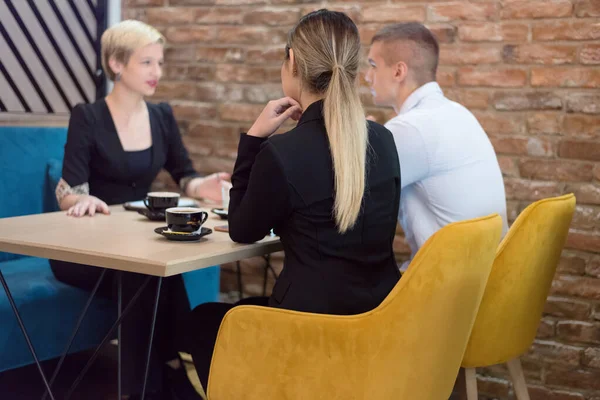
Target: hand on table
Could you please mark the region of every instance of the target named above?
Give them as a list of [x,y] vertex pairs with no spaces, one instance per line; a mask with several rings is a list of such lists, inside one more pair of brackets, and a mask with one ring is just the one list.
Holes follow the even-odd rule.
[[107,215],[111,214],[107,204],[105,202],[94,196],[86,195],[82,195],[73,206],[68,209],[66,215],[69,216],[80,217],[85,215],[94,216],[96,212],[102,213]]

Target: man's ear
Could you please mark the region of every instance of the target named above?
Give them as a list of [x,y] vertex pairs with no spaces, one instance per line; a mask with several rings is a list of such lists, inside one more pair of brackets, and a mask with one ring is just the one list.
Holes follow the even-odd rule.
[[401,61],[400,61],[398,62],[397,62],[394,68],[394,79],[398,82],[403,82],[406,78],[408,74],[408,67],[406,63]]

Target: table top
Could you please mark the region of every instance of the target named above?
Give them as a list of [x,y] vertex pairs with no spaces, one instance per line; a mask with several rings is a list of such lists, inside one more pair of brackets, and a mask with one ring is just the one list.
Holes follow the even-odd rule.
[[[214,231],[198,241],[188,242],[171,241],[153,231],[156,227],[166,226],[166,222],[154,222],[133,211],[127,211],[121,206],[110,206],[111,215],[97,215],[93,217],[67,217],[64,212],[57,212],[0,219],[0,251],[66,261],[112,269],[165,277],[224,263],[262,255],[282,250],[282,246],[278,237],[267,237],[261,241],[253,244],[237,244],[230,240],[228,233]],[[202,208],[209,213],[209,218],[203,226],[210,228],[228,223],[211,213],[209,208]]]

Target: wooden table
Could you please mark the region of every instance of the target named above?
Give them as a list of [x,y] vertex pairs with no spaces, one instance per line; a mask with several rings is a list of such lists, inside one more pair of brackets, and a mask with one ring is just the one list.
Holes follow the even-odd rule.
[[[115,270],[145,274],[148,278],[128,305],[121,311],[121,291],[119,287],[119,312],[117,320],[71,388],[72,392],[96,357],[100,348],[109,340],[114,329],[118,327],[152,276],[158,277],[155,301],[155,311],[151,326],[146,375],[148,368],[154,328],[162,278],[215,265],[263,255],[282,250],[282,246],[278,237],[268,237],[254,244],[238,244],[231,241],[227,233],[214,231],[198,241],[190,242],[171,241],[154,232],[155,228],[165,226],[166,222],[153,222],[136,212],[124,210],[122,206],[111,206],[111,215],[97,215],[93,217],[67,217],[64,212],[49,213],[0,219],[0,251],[65,261]],[[0,278],[51,399],[54,399],[51,386],[59,370],[104,274],[102,274],[83,311],[65,351],[49,383],[44,374],[1,271]],[[209,218],[203,226],[210,228],[227,223],[205,209],[209,214]],[[119,380],[119,399],[121,393]]]

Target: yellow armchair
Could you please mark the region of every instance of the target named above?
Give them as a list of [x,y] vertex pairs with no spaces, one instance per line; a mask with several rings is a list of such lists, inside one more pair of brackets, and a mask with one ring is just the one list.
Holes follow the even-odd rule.
[[445,400],[449,397],[461,362],[501,235],[501,219],[497,214],[486,217],[448,225],[430,238],[416,255],[408,271],[382,303],[374,310],[354,316],[338,316],[304,313],[280,309],[242,305],[229,311],[221,324],[212,361],[207,394],[209,400],[272,400],[357,399],[380,400],[400,399],[421,400]]
[[575,207],[575,198],[573,194],[541,200],[530,205],[520,214],[499,246],[485,292],[462,364],[465,369],[468,400],[477,399],[477,388],[475,368],[504,363],[508,363],[509,370],[518,400],[528,400],[529,398],[520,362],[518,357],[527,351],[535,338],[537,329],[568,232]]

